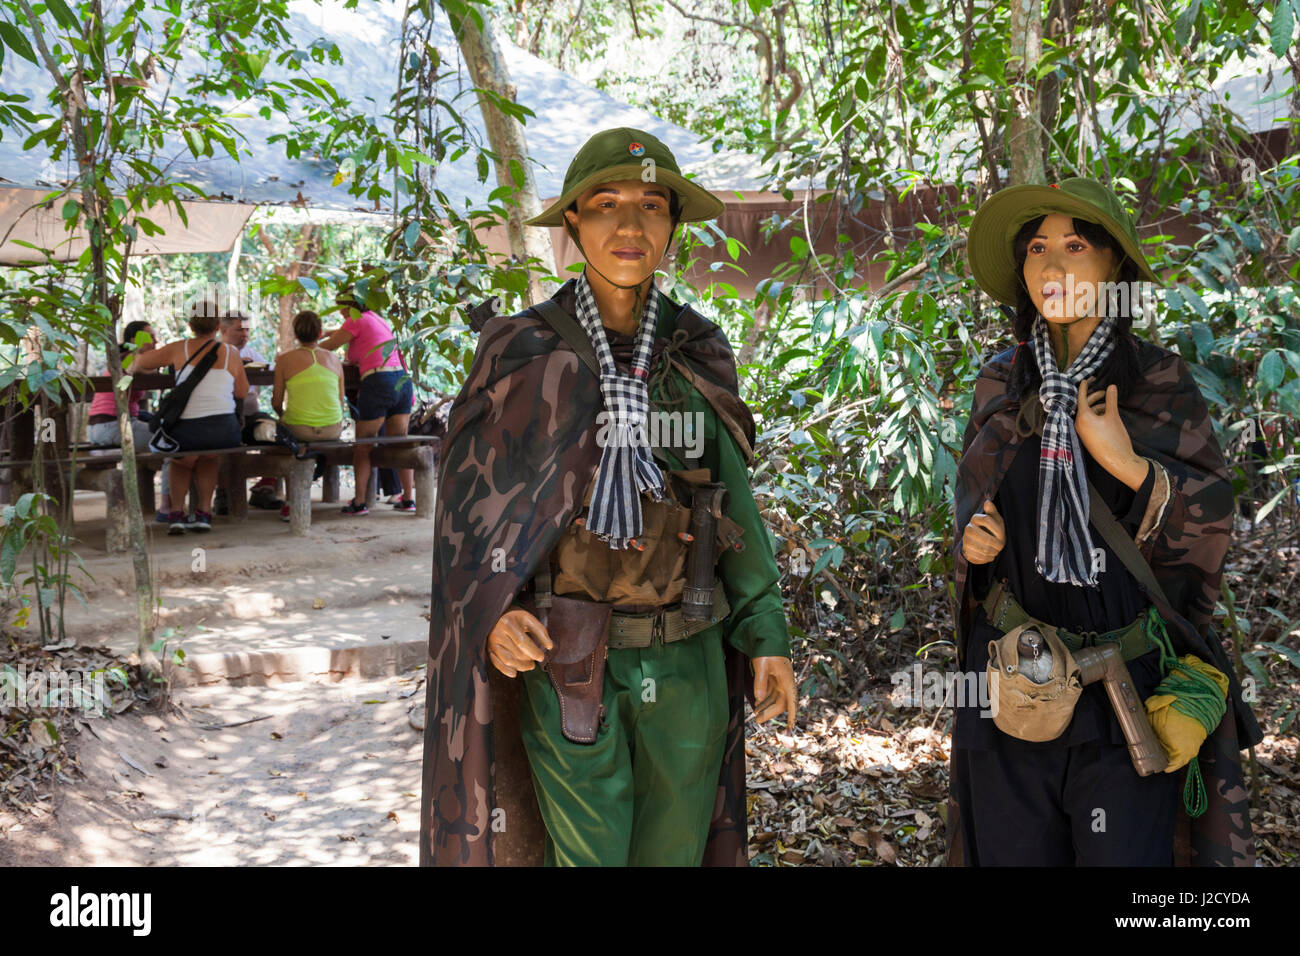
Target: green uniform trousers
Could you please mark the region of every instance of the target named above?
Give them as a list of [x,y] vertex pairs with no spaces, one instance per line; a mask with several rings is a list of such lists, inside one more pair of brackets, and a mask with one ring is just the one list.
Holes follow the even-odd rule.
[[548,832],[546,865],[700,865],[716,797],[729,712],[720,628],[714,627],[684,640],[642,648],[610,649],[607,660],[603,696],[606,714],[593,745],[573,743],[562,736],[558,701],[548,675],[539,667],[519,675],[523,682],[519,723],[542,817]]

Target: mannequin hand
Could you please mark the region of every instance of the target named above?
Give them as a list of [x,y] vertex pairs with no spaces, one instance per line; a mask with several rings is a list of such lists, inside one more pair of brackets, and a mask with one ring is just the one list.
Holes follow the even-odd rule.
[[1147,475],[1147,462],[1135,454],[1130,437],[1118,411],[1118,389],[1112,384],[1104,391],[1089,392],[1088,386],[1090,378],[1080,382],[1075,425],[1081,444],[1106,471],[1134,490],[1141,486]]
[[791,660],[787,657],[769,656],[752,659],[754,677],[755,719],[760,724],[783,712],[787,714],[787,732],[793,732],[797,715],[797,696]]
[[554,645],[545,628],[538,619],[526,610],[516,608],[503,614],[489,635],[487,645],[490,660],[499,671],[509,677],[515,677],[520,672],[531,670],[544,659],[544,649],[552,649]]
[[1005,545],[1006,539],[1005,523],[991,500],[985,500],[983,511],[977,513],[968,524],[962,537],[962,550],[969,563],[979,565],[990,563],[998,556]]

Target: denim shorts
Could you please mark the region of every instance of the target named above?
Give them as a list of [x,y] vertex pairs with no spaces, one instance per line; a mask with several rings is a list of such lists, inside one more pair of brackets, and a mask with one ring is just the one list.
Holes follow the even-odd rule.
[[180,446],[179,453],[192,452],[213,449],[239,447],[242,443],[238,420],[234,412],[218,415],[181,419],[167,432]]
[[357,421],[369,421],[411,413],[413,406],[413,385],[406,371],[398,369],[376,371],[362,379],[357,400]]
[[[91,445],[103,447],[116,447],[121,445],[121,436],[119,423],[115,418],[113,421],[87,425],[87,438]],[[131,425],[137,452],[144,453],[147,449],[151,436],[147,421],[132,418]]]

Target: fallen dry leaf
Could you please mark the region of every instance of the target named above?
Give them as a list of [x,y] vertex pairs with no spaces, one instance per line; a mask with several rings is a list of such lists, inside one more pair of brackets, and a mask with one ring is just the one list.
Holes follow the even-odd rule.
[[885,862],[893,865],[896,861],[896,852],[893,846],[886,841],[883,837],[877,840],[875,848],[876,855]]

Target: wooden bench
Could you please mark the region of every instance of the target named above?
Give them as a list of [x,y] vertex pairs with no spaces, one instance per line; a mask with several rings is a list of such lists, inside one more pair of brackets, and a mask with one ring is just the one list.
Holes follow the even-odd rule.
[[338,467],[352,465],[354,446],[371,445],[371,479],[366,492],[367,506],[374,506],[377,495],[377,468],[414,469],[416,517],[432,518],[439,438],[421,435],[389,436],[384,436],[344,441],[300,442],[303,458],[297,459],[287,447],[275,445],[244,445],[245,456],[232,460],[227,496],[231,517],[241,521],[247,518],[247,479],[256,476],[275,476],[287,478],[291,534],[306,535],[311,525],[310,494],[317,457],[325,457],[325,474],[322,501],[331,503],[339,500]]

